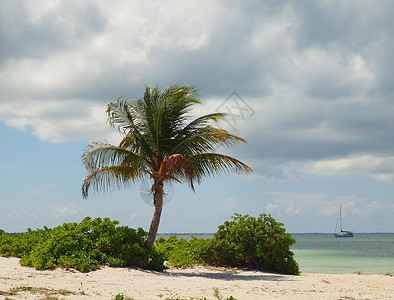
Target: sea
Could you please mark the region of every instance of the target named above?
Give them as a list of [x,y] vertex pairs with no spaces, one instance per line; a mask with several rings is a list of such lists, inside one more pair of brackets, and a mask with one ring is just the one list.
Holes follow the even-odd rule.
[[315,273],[338,274],[352,273],[359,272],[363,274],[389,274],[394,275],[394,233],[355,233],[354,237],[344,238],[336,238],[331,234],[292,234],[296,241],[291,249],[294,253],[294,256],[300,267],[301,273]]
[[[291,234],[295,238],[296,242],[291,248],[294,254],[295,259],[299,265],[301,273],[345,274],[358,272],[364,274],[389,274],[394,275],[394,233],[355,233],[353,238],[335,238],[333,234],[306,233]],[[181,238],[190,239],[192,235],[201,238],[211,238],[214,234],[201,233],[197,234],[166,234],[160,235],[165,238],[171,235],[175,235]]]

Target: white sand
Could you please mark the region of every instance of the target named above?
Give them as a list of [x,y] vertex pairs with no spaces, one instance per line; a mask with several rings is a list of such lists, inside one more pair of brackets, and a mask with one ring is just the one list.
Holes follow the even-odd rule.
[[[323,274],[305,274],[297,276],[280,275],[260,272],[198,267],[186,269],[171,269],[163,273],[125,268],[115,268],[105,267],[95,272],[83,273],[59,269],[52,271],[38,271],[32,268],[20,267],[18,258],[8,258],[0,257],[0,299],[7,297],[14,299],[41,299],[48,295],[64,299],[113,299],[118,294],[122,294],[138,300],[148,299],[198,299],[205,297],[209,299],[217,299],[214,295],[214,289],[218,289],[223,299],[232,296],[238,300],[247,299],[356,299],[394,299],[394,277],[387,275],[367,275],[347,274],[343,275]],[[32,287],[32,291],[24,291],[20,289],[13,294],[9,292],[18,287]]]

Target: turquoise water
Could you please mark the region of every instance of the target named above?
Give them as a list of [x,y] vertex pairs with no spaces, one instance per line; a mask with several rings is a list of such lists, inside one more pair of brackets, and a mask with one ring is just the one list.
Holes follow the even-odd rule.
[[297,242],[292,247],[296,260],[299,264],[302,273],[338,273],[340,274],[358,272],[365,274],[389,273],[394,275],[394,234],[357,234],[352,238],[336,238],[330,234],[294,234],[293,236]]
[[[394,275],[394,234],[357,234],[352,238],[336,238],[331,234],[292,234],[296,241],[291,249],[294,253],[296,261],[298,262],[302,273],[311,273],[342,274],[358,272],[365,274],[370,274],[389,273]],[[199,238],[211,238],[214,234],[175,234],[179,237],[188,239],[193,235]],[[160,235],[166,238],[170,235]]]

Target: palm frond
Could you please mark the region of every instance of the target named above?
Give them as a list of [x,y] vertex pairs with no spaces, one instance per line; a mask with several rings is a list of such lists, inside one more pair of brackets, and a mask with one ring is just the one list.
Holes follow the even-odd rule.
[[182,132],[188,132],[198,128],[209,126],[211,121],[217,123],[227,115],[224,113],[213,113],[211,114],[204,115],[192,121],[187,125],[183,128],[180,134],[182,134]]
[[186,86],[175,85],[165,90],[159,94],[159,101],[160,105],[156,113],[155,124],[156,143],[159,152],[163,152],[162,146],[168,145],[168,143],[182,128],[187,118],[187,113],[190,107],[195,104],[200,103],[195,86],[190,85]]
[[213,122],[217,123],[226,115],[223,113],[211,113],[213,114],[208,114],[200,117],[190,122],[185,126],[176,132],[176,135],[174,136],[174,140],[180,141],[184,139],[189,136],[193,135],[197,132],[195,131],[202,128],[211,126],[212,121]]
[[182,140],[172,149],[171,154],[180,153],[187,157],[195,154],[207,152],[213,152],[219,146],[224,146],[229,147],[237,144],[242,142],[246,144],[245,140],[235,135],[229,133],[225,130],[216,128],[211,126],[206,126],[206,127],[195,129],[189,132],[189,135],[184,136]]
[[109,125],[115,128],[124,135],[125,131],[136,127],[134,123],[134,116],[130,113],[129,108],[129,104],[126,98],[120,97],[115,101],[113,101],[108,104],[107,111],[108,120]]
[[194,190],[193,184],[194,172],[193,164],[186,158],[179,154],[175,154],[168,157],[166,159],[161,165],[158,176],[165,180],[170,180],[172,179],[177,180],[177,178],[187,179],[191,188]]
[[232,157],[223,154],[213,153],[201,153],[188,158],[193,165],[196,179],[200,182],[203,177],[219,175],[218,174],[222,173],[228,173],[247,174],[253,171],[251,168],[242,162]]
[[146,125],[146,112],[144,112],[143,103],[141,100],[128,100],[122,97],[108,104],[107,115],[108,113],[108,123],[119,131],[123,136],[134,136],[135,141],[133,150],[145,156],[153,157],[155,151],[152,147],[150,132]]
[[115,146],[108,143],[93,141],[85,150],[82,156],[82,161],[85,167],[89,172],[93,172],[104,167],[109,166],[123,165],[132,166],[139,167],[137,168],[152,170],[151,164],[143,157],[136,153],[124,148]]
[[88,175],[84,181],[82,188],[82,194],[84,198],[87,198],[89,194],[89,191],[93,190],[95,192],[118,190],[130,186],[136,179],[140,179],[148,175],[145,171],[135,166],[108,166],[97,170]]

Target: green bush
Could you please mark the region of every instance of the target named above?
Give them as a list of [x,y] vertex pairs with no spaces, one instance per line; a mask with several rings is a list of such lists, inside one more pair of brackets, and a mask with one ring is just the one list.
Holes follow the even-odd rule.
[[115,267],[136,266],[144,257],[148,257],[148,268],[159,271],[165,270],[164,257],[153,248],[149,249],[145,247],[147,233],[140,228],[136,230],[122,226],[117,226],[118,221],[112,221],[108,218],[97,218],[93,220],[88,216],[80,223],[67,223],[52,229],[45,228],[34,231],[30,229],[26,232],[12,236],[4,234],[0,236],[0,255],[21,257],[20,265],[34,267],[38,269],[52,269],[58,267],[73,268],[82,272],[86,272],[98,269],[102,264]]
[[235,214],[232,221],[226,221],[223,225],[219,226],[218,230],[214,235],[212,242],[207,251],[203,254],[203,258],[207,263],[220,266],[239,267],[275,272],[284,274],[299,275],[299,266],[294,259],[293,254],[290,250],[290,246],[295,243],[295,239],[288,233],[285,230],[282,223],[277,222],[269,215],[261,214],[256,218],[246,215]]
[[193,238],[189,241],[183,239],[179,239],[173,236],[167,239],[161,238],[156,241],[157,250],[165,256],[171,265],[181,267],[197,264],[230,267],[237,267],[274,272],[284,274],[298,275],[300,273],[298,265],[294,259],[293,254],[290,250],[290,246],[295,243],[295,239],[283,229],[283,224],[275,221],[270,215],[262,214],[257,218],[236,214],[232,217],[232,221],[227,221],[220,226],[212,239],[200,239]]
[[30,253],[33,247],[42,243],[50,230],[46,227],[43,229],[38,229],[33,231],[29,228],[27,232],[22,233],[13,235],[7,234],[0,235],[0,254],[6,257],[21,257]]
[[136,230],[118,225],[118,221],[112,221],[108,218],[97,218],[93,220],[87,216],[81,223],[67,223],[52,229],[47,228],[34,230],[28,229],[27,232],[10,236],[0,230],[0,255],[21,257],[21,265],[30,266],[40,269],[52,269],[57,267],[72,268],[85,272],[97,269],[102,265],[121,267],[138,265],[142,258],[148,257],[148,268],[154,270],[161,271],[165,269],[164,260],[168,260],[171,265],[179,267],[184,267],[198,264],[231,267],[239,267],[295,275],[299,274],[299,268],[289,247],[296,242],[285,230],[282,223],[277,222],[269,215],[262,214],[257,218],[235,214],[231,221],[227,221],[220,226],[212,239],[198,239],[194,237],[189,241],[185,239],[173,236],[167,239],[159,238],[156,242],[156,246],[150,249],[145,248],[147,233],[140,228]]
[[156,240],[156,247],[157,251],[163,254],[172,266],[179,267],[186,267],[196,265],[196,264],[205,265],[207,264],[202,257],[207,248],[210,243],[210,239],[198,239],[194,236],[189,240],[182,238],[178,239],[176,236],[172,236],[167,239],[165,239],[162,237]]

